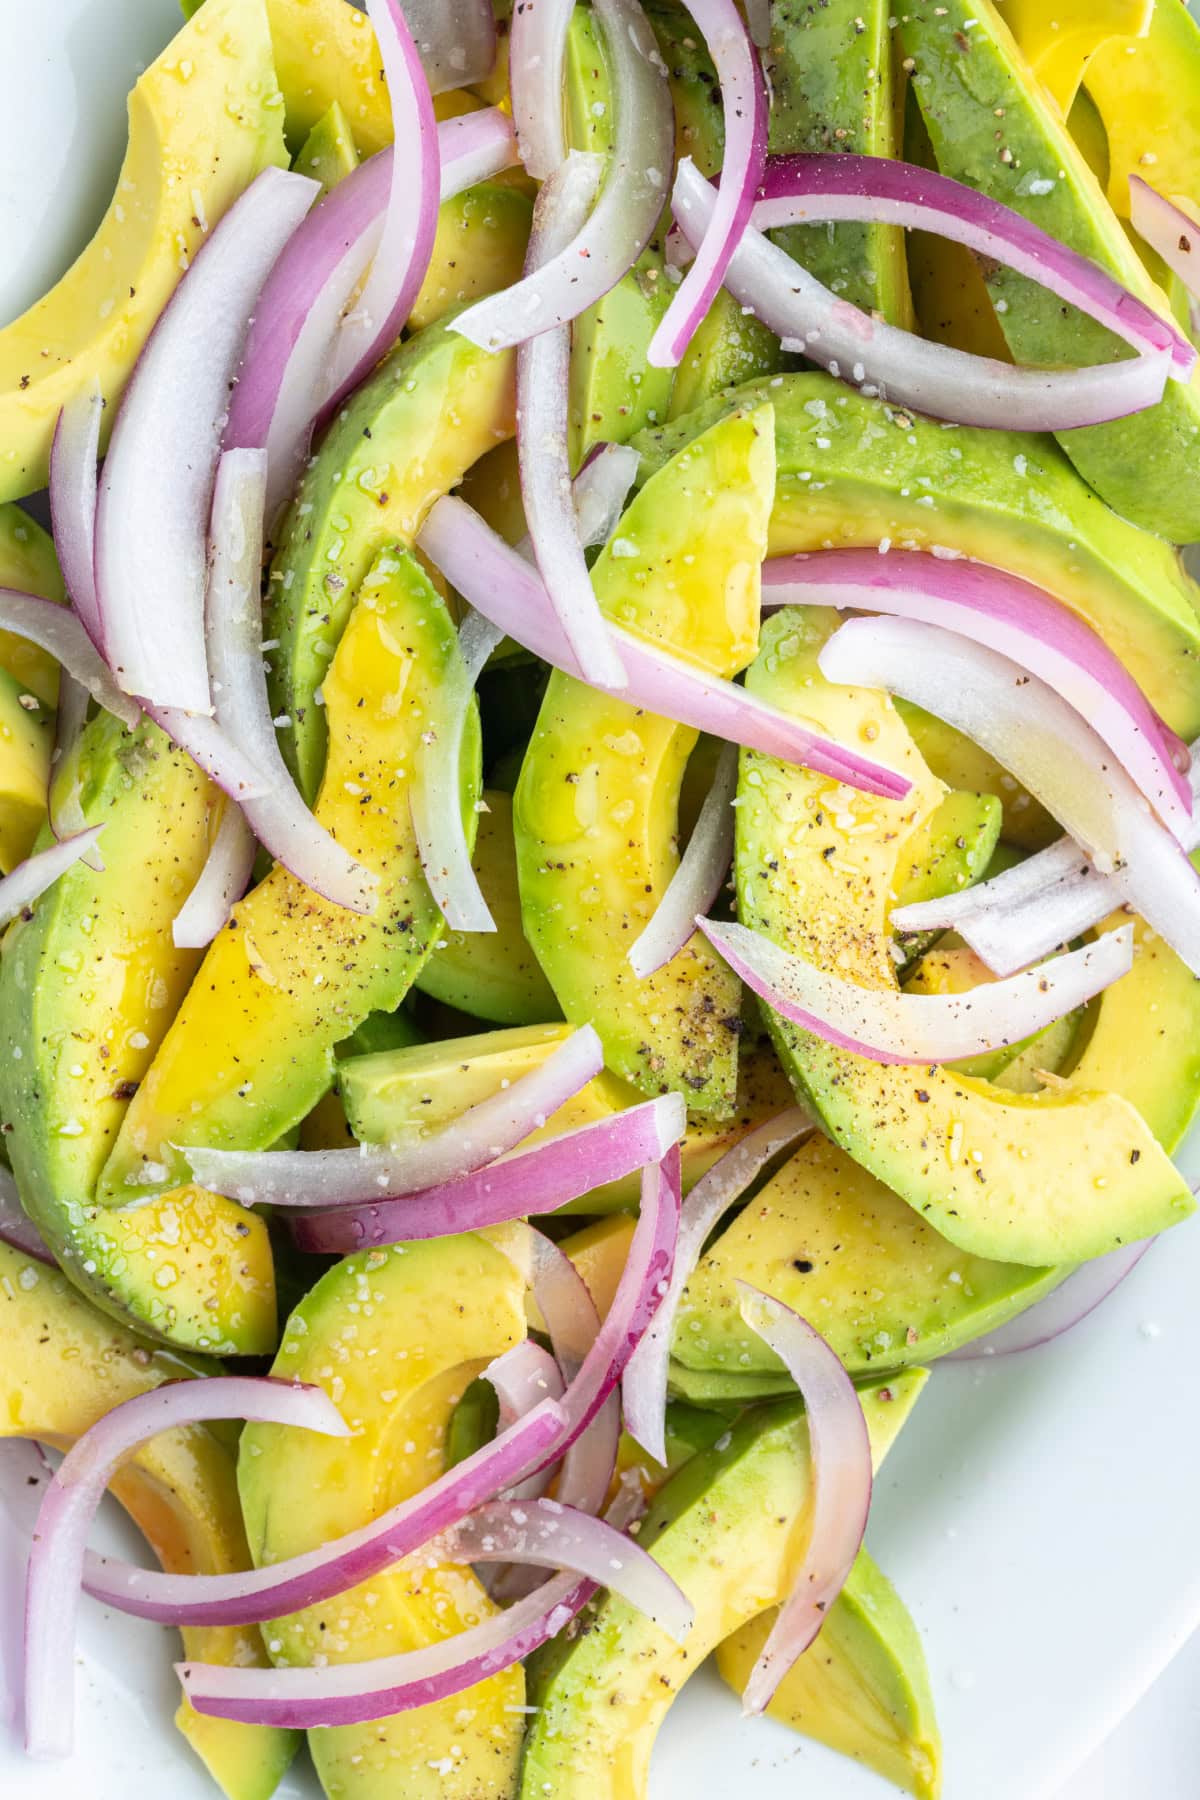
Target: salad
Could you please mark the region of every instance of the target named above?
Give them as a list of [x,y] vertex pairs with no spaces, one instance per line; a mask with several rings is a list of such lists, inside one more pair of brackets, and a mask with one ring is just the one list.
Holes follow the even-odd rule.
[[[268,1800],[302,1743],[330,1800],[640,1800],[662,1719],[707,1656],[742,1700],[926,1800],[942,1792],[936,1702],[914,1620],[863,1544],[873,1477],[939,1359],[1028,1352],[1090,1313],[1196,1201],[1171,1159],[1200,1101],[1199,595],[1177,547],[1200,539],[1200,33],[1180,0],[947,0],[896,14],[875,0],[368,0],[196,0],[129,97],[129,148],[109,212],[76,264],[0,340],[0,1540],[17,1585],[0,1621],[0,1709],[41,1758],[69,1754],[79,1596],[183,1632],[178,1726],[229,1800]],[[160,1568],[97,1553],[88,1536],[109,1489],[144,1533]]]

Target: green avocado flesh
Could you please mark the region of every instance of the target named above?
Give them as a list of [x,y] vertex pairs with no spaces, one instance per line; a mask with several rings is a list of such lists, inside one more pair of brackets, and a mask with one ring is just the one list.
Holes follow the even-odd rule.
[[324,195],[358,167],[360,160],[349,123],[341,106],[335,101],[313,128],[293,163],[294,170],[319,183]]
[[[551,675],[515,793],[514,820],[524,930],[568,1020],[595,1025],[610,1070],[646,1092],[680,1090],[692,1111],[708,1116],[730,1116],[736,1099],[739,984],[698,933],[660,969],[640,981],[627,962],[628,951],[649,921],[677,865],[678,808],[683,774],[698,734],[557,671]],[[770,408],[729,413],[668,464],[637,495],[592,570],[601,607],[611,619],[717,676],[730,677],[746,665],[757,643],[760,568],[774,483],[774,458]]]
[[[653,1743],[673,1699],[700,1663],[725,1638],[786,1597],[803,1558],[811,1498],[808,1429],[801,1402],[786,1399],[748,1412],[713,1447],[692,1458],[663,1488],[643,1522],[638,1541],[676,1578],[696,1607],[696,1620],[682,1645],[616,1595],[605,1594],[592,1604],[578,1632],[563,1635],[532,1659],[529,1670],[530,1695],[539,1710],[531,1716],[522,1758],[520,1800],[551,1794],[558,1800],[644,1800]],[[921,1389],[925,1371],[913,1371],[861,1391],[875,1459],[878,1463]],[[925,1682],[923,1665],[896,1674],[916,1687]],[[931,1751],[936,1755],[936,1726],[927,1720]]]
[[664,428],[638,434],[644,478],[731,408],[769,399],[775,413],[777,484],[769,536],[771,556],[824,548],[879,546],[952,550],[1004,568],[1050,591],[1096,628],[1172,727],[1188,740],[1200,731],[1200,628],[1195,587],[1169,546],[1104,506],[1048,437],[945,426],[851,392],[824,374],[792,374],[752,384]]
[[[1162,314],[1170,313],[1166,296],[1156,287],[1051,99],[1031,75],[998,9],[988,0],[950,0],[935,6],[926,2],[901,10],[898,36],[941,172],[1013,208],[1065,245],[1089,257]],[[1200,536],[1200,377],[1187,382],[1168,381],[1160,404],[1124,419],[1059,434],[1063,449],[1099,495],[1125,517],[1180,544]],[[1038,285],[995,264],[987,282],[1005,336],[1018,363],[1048,367],[1101,363],[1134,354],[1130,346]]]

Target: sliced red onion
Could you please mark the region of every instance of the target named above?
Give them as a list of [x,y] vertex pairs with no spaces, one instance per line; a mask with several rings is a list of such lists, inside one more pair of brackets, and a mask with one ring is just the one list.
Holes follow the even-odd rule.
[[[48,792],[48,821],[53,834],[60,842],[86,829],[87,823],[82,804],[82,778],[76,756],[87,717],[91,697],[86,687],[63,669],[60,673],[58,700],[55,718],[55,735],[51,758]],[[105,866],[98,850],[93,850],[87,856],[88,864],[102,873]],[[73,768],[71,780],[64,780],[63,770]]]
[[223,452],[219,460],[213,497],[210,564],[206,604],[206,633],[211,684],[217,724],[271,784],[269,793],[242,802],[246,820],[264,847],[308,887],[332,902],[359,913],[372,913],[377,901],[378,876],[351,856],[321,825],[301,795],[282,757],[270,706],[262,648],[261,586],[267,458],[263,450],[241,449]]
[[[522,1418],[544,1399],[561,1399],[565,1384],[554,1356],[531,1339],[525,1339],[493,1361],[483,1373],[483,1377],[493,1388],[497,1397],[499,1430],[505,1430]],[[512,1488],[510,1492],[513,1499],[535,1498],[545,1493],[552,1478],[552,1469],[547,1469]]]
[[[560,1375],[567,1386],[576,1380],[603,1324],[595,1303],[581,1275],[563,1251],[541,1233],[531,1228],[530,1276],[532,1292],[549,1335]],[[567,1450],[559,1472],[558,1499],[590,1514],[599,1514],[612,1482],[618,1455],[621,1426],[620,1390],[615,1385],[584,1431],[578,1435]]]
[[[1129,178],[1132,227],[1179,278],[1193,300],[1200,299],[1200,224],[1194,216],[1151,187],[1138,175]],[[1188,343],[1194,358],[1196,350]]]
[[79,616],[60,604],[40,596],[0,586],[0,627],[33,642],[53,656],[73,677],[88,689],[98,703],[116,716],[131,730],[135,727],[141,715],[139,707],[114,681]]
[[211,1420],[252,1419],[309,1429],[328,1436],[349,1437],[349,1429],[326,1394],[318,1388],[254,1377],[222,1376],[169,1384],[117,1405],[77,1440],[47,1488],[39,1512],[28,1572],[25,1620],[26,1748],[32,1756],[49,1757],[69,1755],[73,1734],[73,1673],[75,1626],[88,1532],[111,1477],[129,1453],[162,1431]]
[[24,1211],[14,1177],[7,1168],[0,1166],[0,1241],[52,1267],[56,1266],[54,1258],[33,1222]]
[[[775,757],[822,771],[851,786],[897,798],[908,792],[908,780],[828,738],[793,717],[767,705],[736,684],[709,675],[610,621],[610,629],[626,671],[627,687],[621,696],[632,705]],[[578,679],[581,671],[559,625],[537,572],[464,502],[448,496],[436,502],[417,537],[418,545],[447,579],[477,610],[533,654]]]
[[312,180],[271,167],[264,170],[213,229],[154,327],[125,390],[101,474],[96,522],[96,584],[106,656],[122,689],[161,706],[207,715],[211,706],[203,624],[209,512],[221,433],[250,317],[276,257],[320,190]]
[[342,321],[335,343],[323,410],[327,416],[359,384],[400,335],[428,269],[436,235],[440,189],[439,142],[429,84],[399,0],[366,0],[366,10],[376,30],[391,108],[394,145],[391,183],[380,237],[361,293]]
[[627,497],[636,477],[640,458],[635,448],[629,444],[606,443],[595,447],[573,483],[573,495],[579,541],[586,548],[606,544],[623,512]]
[[1178,740],[1159,718],[1121,662],[1095,630],[1051,594],[1003,570],[975,561],[942,559],[922,551],[877,552],[851,549],[776,559],[763,565],[764,604],[817,604],[889,614],[943,626],[1001,653],[1039,678],[1086,718],[1181,843],[1192,828],[1192,794],[1188,778],[1175,766]]
[[[624,688],[624,669],[593,589],[580,538],[567,449],[569,371],[571,356],[571,326],[561,325],[523,341],[517,354],[517,438],[522,501],[535,558],[556,616],[586,681],[598,687]],[[573,151],[542,185],[535,207],[524,271],[531,276],[565,249],[583,226],[595,194],[602,165],[601,158]]]
[[810,1533],[802,1568],[777,1617],[742,1695],[746,1714],[762,1713],[785,1676],[814,1641],[848,1576],[862,1544],[872,1493],[872,1457],[864,1413],[852,1380],[824,1339],[792,1309],[739,1279],[739,1305],[743,1319],[783,1361],[805,1400],[811,1449],[813,1496]]
[[1150,1239],[1127,1245],[1084,1264],[1052,1292],[1006,1324],[946,1355],[944,1361],[973,1361],[1014,1354],[1042,1346],[1068,1332],[1099,1307],[1115,1291],[1138,1264],[1154,1240]]
[[172,938],[176,947],[201,949],[206,946],[227,923],[233,906],[244,894],[251,878],[256,854],[256,840],[240,809],[232,803],[226,803],[218,829],[199,877],[172,924]]
[[615,114],[614,141],[601,194],[581,233],[556,257],[505,290],[481,300],[458,316],[450,326],[481,348],[495,352],[574,319],[610,291],[633,266],[655,233],[667,194],[667,177],[673,161],[673,114],[664,65],[638,0],[593,0],[611,57]]
[[[896,909],[891,916],[892,927],[903,932],[950,929],[959,929],[960,921],[977,912],[1006,910],[1043,894],[1072,873],[1086,855],[1070,837],[1063,837],[999,875],[968,889]],[[1111,911],[1119,901],[1114,899],[1107,910]]]
[[652,917],[627,954],[636,977],[642,980],[669,962],[693,936],[695,916],[706,913],[716,899],[730,867],[733,851],[734,829],[733,803],[738,779],[737,747],[727,743],[720,754],[712,786],[702,807],[688,845]]
[[460,87],[468,87],[485,80],[492,71],[496,55],[495,18],[490,0],[402,0],[404,13],[421,58],[431,91],[435,94]]
[[[342,314],[374,255],[391,185],[393,153],[390,147],[367,160],[322,200],[289,240],[259,298],[232,400],[224,440],[226,447],[267,448],[269,457],[268,518],[273,518],[290,491],[301,468],[327,376],[331,348]],[[512,165],[519,159],[511,121],[496,107],[442,121],[437,128],[443,201]]]
[[29,1541],[34,1530],[38,1501],[52,1473],[39,1447],[26,1439],[0,1438],[0,1730],[19,1721],[23,1708],[24,1683],[23,1674],[22,1615]]
[[701,918],[696,922],[739,977],[778,1014],[841,1049],[883,1063],[934,1065],[982,1054],[1018,1042],[1079,1007],[1130,970],[1133,958],[1133,926],[1121,927],[1095,942],[1017,975],[956,994],[908,994],[892,988],[868,989],[789,953],[766,936],[737,924],[722,924]]
[[93,851],[104,828],[103,822],[55,843],[25,859],[0,881],[0,926],[6,925],[37,900],[62,874]]
[[195,1179],[204,1187],[248,1205],[266,1203],[296,1207],[348,1206],[395,1195],[410,1195],[479,1170],[519,1144],[580,1091],[603,1067],[603,1049],[592,1026],[575,1031],[532,1071],[472,1107],[438,1131],[393,1145],[310,1151],[233,1151],[194,1147],[182,1147]]
[[754,1129],[730,1149],[700,1179],[683,1202],[673,1272],[663,1301],[626,1369],[622,1383],[626,1430],[658,1464],[666,1465],[665,1417],[670,1353],[676,1319],[686,1286],[699,1262],[705,1242],[727,1211],[778,1153],[815,1129],[811,1117],[800,1107],[785,1110]]
[[[1160,400],[1173,363],[1168,349],[1070,371],[1050,371],[1014,366],[927,340],[871,317],[836,295],[750,224],[735,247],[723,285],[791,350],[799,351],[870,396],[877,396],[956,423],[999,429],[1062,431],[1122,417],[1155,405]],[[687,158],[679,164],[672,199],[674,214],[693,249],[704,240],[718,209],[718,193]]]
[[524,167],[533,179],[543,182],[552,176],[567,155],[563,113],[563,89],[568,31],[575,0],[524,0],[513,8],[510,24],[508,71],[513,117]]
[[1172,320],[1163,317],[1088,258],[1071,249],[1009,207],[956,180],[930,170],[891,158],[837,153],[770,157],[753,212],[753,224],[760,232],[797,223],[860,222],[923,230],[964,245],[979,256],[1017,271],[1111,330],[1140,352],[1171,351],[1174,378],[1185,380],[1196,360],[1196,348]]
[[689,12],[705,39],[718,76],[724,120],[724,157],[720,186],[699,236],[692,239],[695,258],[658,326],[647,352],[647,362],[656,367],[676,367],[719,291],[751,217],[754,199],[766,165],[768,112],[765,82],[754,43],[733,0],[689,0]]
[[1195,973],[1200,973],[1200,879],[1180,845],[1168,834],[1093,729],[1051,689],[1006,658],[933,625],[892,618],[860,618],[843,625],[821,650],[820,667],[827,679],[884,688],[924,707],[985,748],[1057,818],[1103,872],[1111,872],[1120,894],[1168,942]]
[[67,401],[59,415],[52,442],[49,471],[49,493],[55,546],[66,589],[78,615],[97,649],[101,648],[100,618],[95,586],[94,548],[99,448],[104,401],[97,378]]
[[200,768],[230,799],[239,804],[270,792],[270,781],[217,724],[212,717],[198,713],[189,713],[173,707],[161,707],[146,703],[144,711],[176,745],[188,753]]
[[554,1211],[597,1187],[630,1176],[682,1137],[687,1120],[682,1097],[669,1093],[498,1159],[472,1172],[411,1193],[297,1217],[293,1227],[296,1245],[309,1252],[346,1251],[480,1230],[525,1217]]

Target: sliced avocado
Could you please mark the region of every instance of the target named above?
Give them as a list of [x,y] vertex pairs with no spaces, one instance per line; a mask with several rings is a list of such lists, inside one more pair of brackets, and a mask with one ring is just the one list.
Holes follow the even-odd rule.
[[[375,34],[363,13],[345,6],[342,0],[265,0],[275,71],[284,102],[287,141],[297,151],[334,103],[343,110],[361,155],[369,156],[393,142],[391,107],[385,83],[380,78],[380,56]],[[206,9],[211,10],[211,0],[205,0]]]
[[[272,1372],[278,1378],[321,1384],[355,1428],[350,1440],[325,1440],[295,1428],[249,1425],[242,1435],[238,1476],[250,1550],[258,1566],[302,1553],[363,1525],[443,1473],[447,1425],[467,1386],[486,1364],[525,1337],[524,1280],[508,1257],[478,1236],[465,1236],[360,1253],[333,1266],[306,1296],[288,1323]],[[310,1750],[328,1796],[340,1800],[510,1800],[524,1721],[524,1675],[519,1663],[459,1695],[385,1720],[309,1733]],[[269,1651],[281,1665],[356,1661],[438,1643],[491,1614],[494,1608],[472,1570],[421,1557],[416,1581],[411,1566],[388,1569],[344,1594],[263,1627]]]
[[324,196],[358,167],[360,160],[349,123],[340,104],[334,101],[322,118],[317,121],[293,162],[296,171],[318,182]]
[[[1016,1095],[948,1068],[887,1065],[840,1051],[767,1011],[770,1029],[786,1069],[833,1139],[961,1249],[1008,1262],[1051,1265],[1086,1259],[1179,1222],[1196,1204],[1135,1106],[1118,1092],[1071,1090]],[[820,777],[744,752],[737,818],[736,877],[741,921],[825,969],[852,963],[856,981],[878,988],[895,984],[887,916],[900,842],[942,795],[885,694],[826,683],[817,666],[818,651],[837,621],[819,608],[792,608],[775,615],[765,630],[762,653],[746,679],[751,692],[806,717],[843,742],[869,741],[880,761],[907,774],[914,785],[902,802],[842,790]]]
[[[1200,732],[1200,625],[1195,588],[1170,547],[1104,506],[1046,436],[946,426],[863,397],[822,374],[791,374],[744,388],[670,425],[638,435],[642,480],[729,409],[769,400],[775,411],[777,482],[769,543],[770,554],[853,546],[947,549],[999,566],[1049,590],[1097,629],[1175,730],[1188,739]],[[991,783],[964,779],[954,785],[988,791]]]
[[439,210],[437,233],[428,269],[407,321],[410,332],[420,331],[477,298],[510,285],[521,277],[532,214],[532,202],[524,192],[497,182],[483,182],[443,202]]
[[[936,1800],[941,1790],[941,1746],[925,1655],[917,1628],[897,1592],[864,1548],[860,1554],[816,1644],[789,1670],[766,1711],[771,1717],[861,1763],[920,1800]],[[740,1696],[777,1616],[772,1610],[739,1629],[717,1648],[716,1660],[721,1676]]]
[[[65,604],[67,596],[52,538],[49,533],[24,509],[8,502],[0,506],[0,584]],[[27,639],[7,631],[0,631],[0,667],[11,675],[23,691],[31,694],[51,709],[57,702],[59,670],[56,658]]]
[[795,1393],[795,1383],[787,1376],[775,1373],[700,1369],[694,1370],[672,1357],[669,1367],[669,1393],[697,1407],[714,1409],[729,1417],[735,1417],[742,1407],[762,1399]]
[[[21,1436],[64,1450],[115,1406],[181,1377],[212,1372],[214,1367],[153,1348],[88,1305],[58,1270],[51,1270],[0,1243],[0,1436]],[[224,1573],[250,1567],[230,1448],[210,1430],[200,1426],[161,1433],[135,1453],[111,1483],[112,1492],[143,1531],[164,1569],[184,1573]],[[183,1699],[175,1722],[230,1800],[269,1800],[296,1751],[297,1734],[204,1717]],[[236,1666],[267,1663],[261,1639],[255,1626],[185,1628],[184,1647],[187,1658]]]
[[1200,29],[1183,0],[1155,0],[1145,35],[1109,39],[1096,50],[1085,70],[1086,91],[1098,109],[1107,137],[1109,169],[1107,188],[1109,202],[1120,218],[1128,217],[1130,208],[1129,176],[1138,173],[1161,193],[1195,198],[1200,177]]
[[[54,732],[53,710],[58,690],[58,666],[54,659],[25,639],[0,631],[0,872],[8,872],[28,855],[46,815]],[[65,593],[51,537],[33,518],[14,504],[0,505],[0,585],[63,602]]]
[[[931,995],[961,994],[993,982],[996,978],[980,957],[950,933],[919,958],[914,968],[902,978],[904,992]],[[1068,1042],[1080,1022],[1078,1013],[1055,1021],[1029,1037],[969,1058],[958,1059],[947,1067],[994,1082],[1020,1058],[1052,1034],[1056,1043],[1061,1037],[1060,1028],[1065,1026]]]
[[[371,1013],[398,1007],[444,925],[424,878],[411,819],[409,790],[442,685],[458,654],[457,635],[440,598],[412,554],[395,549],[381,556],[360,594],[324,682],[331,746],[315,814],[349,852],[380,876],[375,912],[361,916],[316,895],[280,864],[238,904],[214,941],[124,1120],[101,1183],[100,1198],[111,1207],[187,1178],[183,1144],[267,1149],[304,1117],[332,1082],[335,1047]],[[472,705],[462,748],[461,801],[469,842],[474,833],[479,785],[478,721]]]
[[1002,810],[1001,834],[1006,844],[1030,851],[1043,848],[1062,835],[1056,820],[991,755],[944,721],[908,702],[897,698],[894,704],[930,771],[951,789],[973,790],[997,797]]
[[[662,969],[639,981],[626,954],[653,914],[677,865],[676,831],[682,773],[699,734],[556,671],[550,679],[515,795],[514,817],[524,929],[568,1019],[596,1026],[611,1070],[649,1093],[675,1088],[700,1115],[728,1116],[735,1102],[740,986],[697,934]],[[636,497],[591,570],[598,601],[612,618],[717,676],[731,677],[744,667],[757,641],[760,566],[775,479],[770,408],[730,413],[657,474]]]
[[199,953],[174,948],[170,924],[200,873],[218,812],[217,798],[192,761],[147,721],[129,735],[111,715],[101,713],[85,729],[81,753],[81,802],[89,824],[104,823],[102,873],[78,861],[12,925],[4,941],[0,978],[0,1093],[6,1144],[23,1204],[74,1283],[109,1313],[175,1345],[217,1353],[263,1354],[277,1339],[271,1251],[263,1222],[237,1205],[192,1187],[132,1211],[107,1212],[95,1203],[96,1184],[126,1114],[199,962]]
[[[1148,275],[1051,98],[1034,78],[992,0],[950,0],[936,8],[925,0],[900,16],[898,39],[914,66],[910,75],[941,171],[1011,206],[1069,247],[1091,258],[1142,299],[1166,315],[1169,303]],[[1181,543],[1200,535],[1200,480],[1195,448],[1200,428],[1200,376],[1187,384],[1169,380],[1162,400],[1152,408],[1112,422],[1058,434],[1060,443],[1081,474],[1109,504],[1133,522]],[[1130,346],[1035,283],[996,264],[987,277],[1003,331],[1018,362],[1035,366],[1088,365],[1133,355]]]
[[1002,803],[992,793],[950,792],[922,825],[906,841],[896,869],[896,905],[905,905],[953,893],[981,879],[992,860],[1003,821]]
[[559,1004],[525,937],[522,925],[510,794],[486,788],[475,842],[474,864],[482,890],[497,927],[495,933],[448,931],[417,977],[416,986],[429,996],[477,1017],[505,1025],[526,1025],[551,1021],[561,1016]]
[[721,289],[698,327],[676,371],[666,418],[676,419],[715,396],[763,374],[773,374],[784,365],[780,342],[756,318],[744,311],[727,290]]
[[[744,1414],[714,1446],[689,1460],[662,1490],[641,1525],[638,1541],[676,1578],[696,1607],[695,1622],[682,1645],[611,1592],[597,1597],[574,1635],[563,1634],[532,1659],[528,1671],[531,1698],[539,1710],[531,1716],[521,1766],[520,1800],[644,1800],[654,1739],[677,1692],[713,1648],[790,1591],[808,1527],[811,1496],[808,1426],[801,1402],[792,1398]],[[925,1371],[913,1371],[861,1391],[869,1429],[890,1439],[920,1391]],[[872,1441],[876,1460],[884,1446]]]
[[327,732],[319,694],[357,593],[379,553],[392,543],[410,544],[428,508],[451,488],[478,457],[514,433],[514,356],[481,351],[441,322],[397,346],[338,414],[308,469],[282,527],[268,582],[264,632],[280,643],[270,656],[273,711],[289,719],[280,742],[305,796],[315,798],[325,761]]

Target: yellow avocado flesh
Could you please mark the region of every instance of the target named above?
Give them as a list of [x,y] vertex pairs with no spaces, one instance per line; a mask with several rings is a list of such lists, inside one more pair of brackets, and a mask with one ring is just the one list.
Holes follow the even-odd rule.
[[[58,666],[54,659],[27,640],[0,631],[0,872],[8,872],[28,855],[46,814],[53,735],[52,709],[58,696]],[[0,509],[0,585],[63,602],[65,594],[52,540],[37,522],[15,504],[1,504]]]
[[[652,917],[678,864],[677,834],[681,783],[697,733],[556,671],[551,676],[518,781],[514,814],[522,908],[527,935],[568,1019],[597,1029],[611,1070],[647,1093],[678,1089],[695,1113],[728,1117],[735,1102],[740,986],[698,933],[659,970],[639,981],[626,955]],[[651,479],[626,512],[591,573],[605,615],[708,672],[728,678],[745,666],[757,643],[761,563],[774,483],[773,431],[769,406],[722,419]]]
[[1067,116],[1092,58],[1111,40],[1145,37],[1156,10],[1156,0],[1005,0],[1004,19],[1039,81],[1050,93],[1063,116]]
[[276,77],[284,100],[288,137],[298,148],[335,103],[342,110],[361,156],[370,156],[393,141],[391,110],[376,36],[366,14],[337,0],[265,0]]
[[1107,134],[1109,157],[1108,198],[1117,215],[1128,218],[1130,207],[1129,177],[1137,173],[1159,192],[1194,205],[1200,187],[1200,29],[1181,0],[1155,0],[1148,31],[1140,37],[1110,40],[1092,57],[1085,74],[1086,90],[1098,108]]
[[[191,988],[133,1100],[101,1182],[100,1198],[110,1206],[187,1178],[180,1144],[266,1149],[306,1115],[332,1082],[334,1047],[373,1011],[397,1007],[443,925],[425,880],[410,815],[409,791],[441,689],[458,654],[456,635],[440,598],[411,556],[385,553],[362,589],[324,684],[331,748],[315,814],[344,848],[379,876],[376,910],[365,917],[320,898],[280,864],[240,903],[207,951]],[[469,713],[463,755],[463,821],[473,830],[479,755],[477,715]]]
[[[1082,1260],[1163,1229],[1193,1211],[1193,1199],[1135,1107],[1118,1093],[1074,1090],[1017,1095],[949,1068],[884,1065],[838,1050],[771,1013],[769,1025],[786,1069],[836,1141],[961,1249],[1005,1261],[1047,1265]],[[885,694],[826,683],[817,669],[817,654],[838,621],[821,609],[784,609],[765,628],[763,651],[747,679],[752,691],[788,711],[802,712],[843,743],[869,745],[880,761],[907,774],[913,785],[907,798],[895,802],[844,789],[819,776],[744,752],[740,780],[735,863],[740,919],[801,957],[870,987],[895,986],[888,922],[899,846],[941,795]],[[1100,1001],[1101,1009],[1122,989],[1117,982]]]
[[357,168],[360,160],[349,123],[340,105],[335,101],[310,132],[292,165],[295,170],[320,184],[323,197]]
[[[462,1112],[536,1069],[576,1029],[566,1023],[491,1031],[474,1036],[342,1060],[339,1066],[339,1087],[352,1130],[362,1143],[400,1141],[449,1126]],[[736,1116],[728,1122],[691,1121],[681,1148],[685,1191],[746,1131],[789,1104],[791,1092],[772,1052],[764,1050],[744,1056]],[[519,1146],[527,1149],[548,1138],[609,1117],[642,1100],[640,1092],[607,1069],[555,1112]],[[596,1188],[558,1211],[594,1214],[636,1207],[641,1177],[634,1176]]]
[[274,1346],[276,1330],[272,1259],[264,1223],[239,1206],[192,1188],[131,1211],[105,1211],[94,1202],[97,1182],[129,1106],[198,964],[198,953],[174,948],[171,923],[202,870],[219,801],[192,761],[147,721],[131,737],[111,715],[101,714],[85,730],[81,749],[82,805],[89,824],[104,824],[102,873],[78,861],[8,930],[0,970],[0,1092],[8,1151],[22,1200],[70,1276],[98,1305],[181,1347],[218,1353],[260,1354]]
[[[361,1253],[334,1266],[303,1300],[286,1328],[272,1374],[322,1385],[352,1429],[349,1440],[324,1440],[292,1428],[250,1425],[242,1435],[238,1480],[251,1552],[260,1565],[301,1553],[366,1523],[442,1474],[448,1420],[469,1382],[493,1359],[525,1337],[524,1278],[507,1256],[479,1237],[466,1236]],[[309,1744],[327,1794],[368,1800],[402,1794],[405,1800],[509,1800],[523,1727],[524,1675],[519,1664],[448,1700],[366,1725],[313,1731]],[[263,1627],[273,1658],[280,1666],[309,1663],[317,1653],[331,1662],[349,1662],[411,1650],[453,1635],[492,1615],[494,1607],[470,1568],[435,1564],[420,1554],[340,1596]]]
[[264,0],[208,0],[139,79],[129,97],[129,145],[111,205],[93,240],[53,289],[0,334],[0,500],[14,499],[45,486],[53,427],[63,404],[97,379],[107,401],[106,424],[146,338],[208,231],[265,166],[284,163],[283,110],[273,67]]
[[[64,1450],[115,1406],[164,1384],[201,1371],[161,1350],[154,1350],[87,1304],[63,1275],[0,1243],[0,1436],[25,1437]],[[231,1452],[213,1433],[200,1426],[160,1433],[123,1466],[111,1485],[113,1493],[142,1530],[163,1568],[174,1573],[222,1573],[250,1567]],[[231,1800],[268,1800],[295,1752],[295,1734],[270,1728],[247,1726],[200,1716],[185,1699],[175,1721]],[[257,1627],[185,1628],[184,1645],[187,1658],[242,1667],[267,1661]]]
[[530,198],[513,187],[485,181],[444,202],[439,209],[437,232],[428,269],[407,321],[409,332],[419,331],[473,300],[509,286],[521,277],[532,214]]
[[[28,513],[13,503],[0,504],[0,585],[63,603],[67,600],[66,592],[51,536]],[[49,708],[57,703],[59,672],[57,660],[31,641],[6,631],[0,631],[0,664],[22,687]]]
[[[550,1644],[529,1669],[530,1697],[539,1709],[531,1718],[524,1748],[520,1800],[644,1800],[651,1754],[659,1729],[679,1689],[723,1639],[787,1596],[803,1563],[811,1516],[810,1446],[802,1402],[788,1399],[747,1412],[715,1446],[690,1460],[663,1488],[641,1528],[638,1541],[674,1576],[696,1607],[695,1622],[682,1644],[610,1592],[585,1615],[586,1629]],[[926,1372],[910,1370],[887,1383],[874,1382],[860,1391],[877,1463],[920,1392]]]

